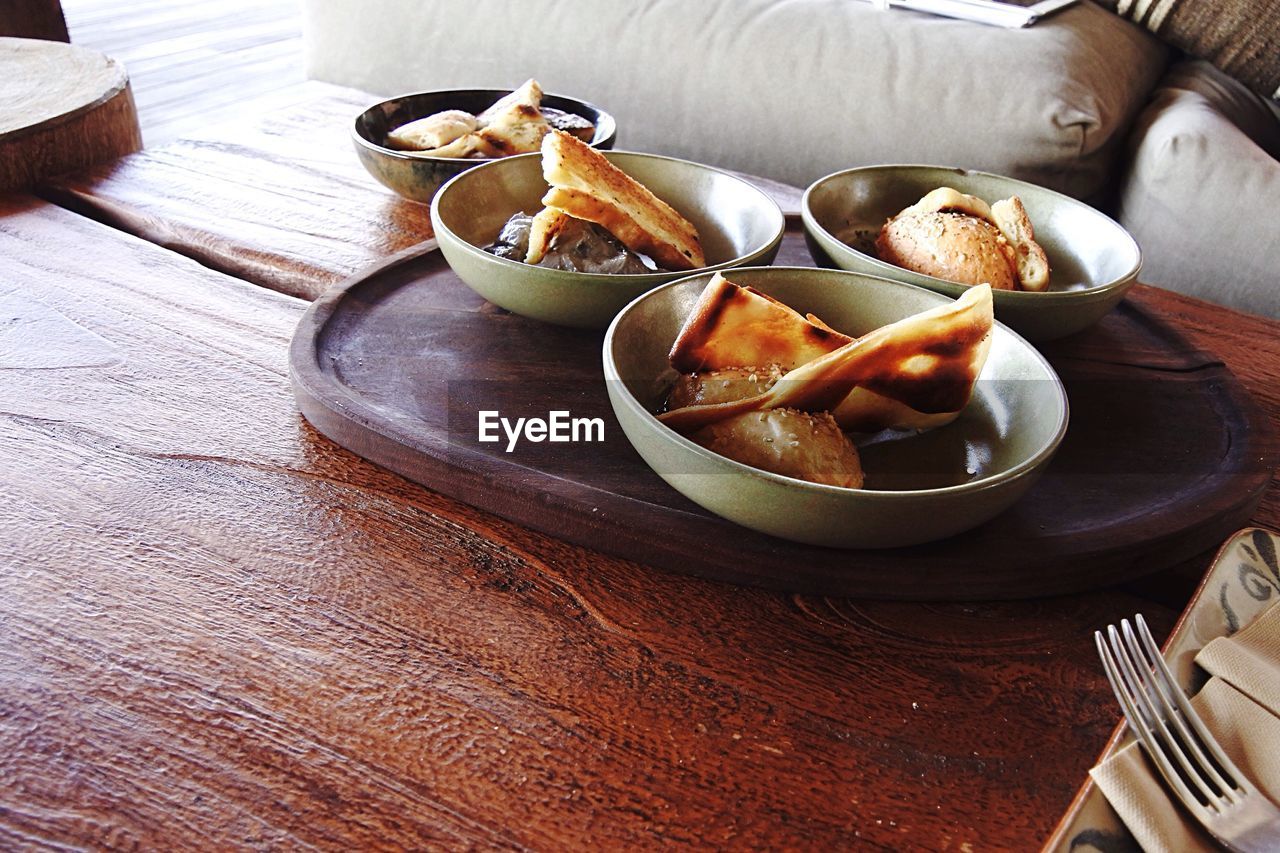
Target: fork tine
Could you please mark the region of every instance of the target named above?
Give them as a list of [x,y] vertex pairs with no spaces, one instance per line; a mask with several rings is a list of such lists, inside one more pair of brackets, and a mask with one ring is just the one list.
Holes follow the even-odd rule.
[[[1191,780],[1207,802],[1213,804],[1219,803],[1222,794],[1211,787],[1203,773],[1204,753],[1200,751],[1186,727],[1182,725],[1165,694],[1161,692],[1152,674],[1153,664],[1138,647],[1138,643],[1128,619],[1120,620],[1120,632],[1124,638],[1124,648],[1118,649],[1121,653],[1121,666],[1133,668],[1134,681],[1139,679],[1137,667],[1142,667],[1143,696],[1148,704],[1148,710],[1160,734],[1166,753],[1175,758],[1187,778]],[[1181,743],[1170,733],[1169,726],[1170,722],[1179,728],[1185,739]],[[1187,754],[1187,744],[1198,756],[1194,761]],[[1112,642],[1119,643],[1119,638],[1112,636]]]
[[[1113,651],[1101,631],[1095,631],[1095,641],[1109,681],[1129,723],[1146,749],[1147,755],[1170,786],[1181,800],[1190,807],[1199,805],[1196,796],[1186,785],[1169,760],[1138,706],[1136,696],[1131,693],[1130,685],[1117,660],[1117,656],[1124,658],[1122,653]],[[1115,626],[1108,626],[1108,633],[1112,639],[1116,639]]]
[[[1190,704],[1158,650],[1144,618],[1139,614],[1134,617],[1138,630],[1138,637],[1148,658],[1154,665],[1155,683],[1167,702],[1171,699],[1180,713],[1174,717],[1175,724],[1186,741],[1194,749],[1199,764],[1226,798],[1237,803],[1243,800],[1242,792],[1248,793],[1250,784],[1226,754],[1222,751],[1215,738],[1208,732],[1198,714]],[[1201,750],[1202,746],[1212,757],[1212,763]],[[1216,768],[1221,768],[1231,779],[1224,778]],[[1188,730],[1188,724],[1195,733],[1194,738]]]

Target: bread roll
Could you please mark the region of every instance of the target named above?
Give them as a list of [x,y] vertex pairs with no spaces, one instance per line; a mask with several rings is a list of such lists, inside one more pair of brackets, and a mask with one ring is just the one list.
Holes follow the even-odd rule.
[[815,483],[851,488],[862,488],[864,478],[857,449],[840,429],[830,414],[825,412],[813,414],[790,409],[774,409],[735,416],[705,426],[690,436],[693,441],[712,451],[744,464],[767,471]]
[[1018,285],[1017,261],[1013,248],[998,228],[988,222],[968,214],[944,212],[904,213],[887,221],[875,242],[880,260],[923,274],[966,285],[988,283],[995,289],[1014,290]]

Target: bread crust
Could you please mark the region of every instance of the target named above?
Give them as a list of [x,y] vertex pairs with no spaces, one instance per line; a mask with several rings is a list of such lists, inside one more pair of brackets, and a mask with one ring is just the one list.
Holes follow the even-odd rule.
[[1041,292],[1047,289],[1051,272],[1046,253],[1036,241],[1032,223],[1019,197],[1015,195],[990,206],[996,223],[1013,248],[1015,255],[1015,264],[1020,284],[1025,291]]
[[752,467],[811,482],[854,489],[863,488],[864,476],[857,449],[827,412],[810,413],[789,409],[775,409],[737,415],[706,425],[689,437],[707,449]]
[[1009,242],[996,226],[977,217],[965,213],[935,212],[905,213],[888,220],[875,241],[880,260],[917,272],[969,286],[988,282],[994,289],[1015,290],[1018,284],[1016,256]]

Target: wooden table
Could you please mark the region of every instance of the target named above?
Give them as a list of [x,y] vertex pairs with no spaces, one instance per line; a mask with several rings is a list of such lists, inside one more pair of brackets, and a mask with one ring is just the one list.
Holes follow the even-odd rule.
[[[1122,588],[1041,601],[956,605],[895,604],[786,595],[707,582],[600,555],[502,521],[389,474],[324,440],[297,415],[286,377],[286,345],[306,303],[275,291],[310,292],[424,235],[425,208],[389,197],[339,155],[346,133],[327,124],[348,114],[327,96],[303,113],[137,156],[42,191],[79,211],[143,233],[150,242],[30,196],[0,201],[0,454],[0,554],[0,845],[103,846],[708,847],[1027,849],[1043,841],[1065,808],[1119,716],[1092,651],[1092,629],[1140,610],[1165,634],[1208,560]],[[1275,419],[1280,418],[1280,325],[1145,287],[1132,297],[1226,359]],[[291,135],[305,131],[307,169],[287,162]],[[1280,527],[1274,487],[1254,520]],[[179,252],[258,283],[207,269]]]

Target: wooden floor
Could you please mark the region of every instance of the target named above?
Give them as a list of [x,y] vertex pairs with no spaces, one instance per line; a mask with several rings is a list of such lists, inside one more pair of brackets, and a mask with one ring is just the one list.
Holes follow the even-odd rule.
[[283,99],[305,80],[301,36],[301,12],[297,0],[63,0],[63,8],[72,42],[101,51],[123,62],[130,73],[145,144],[151,148],[211,124],[238,117],[249,100],[260,110],[277,96]]

